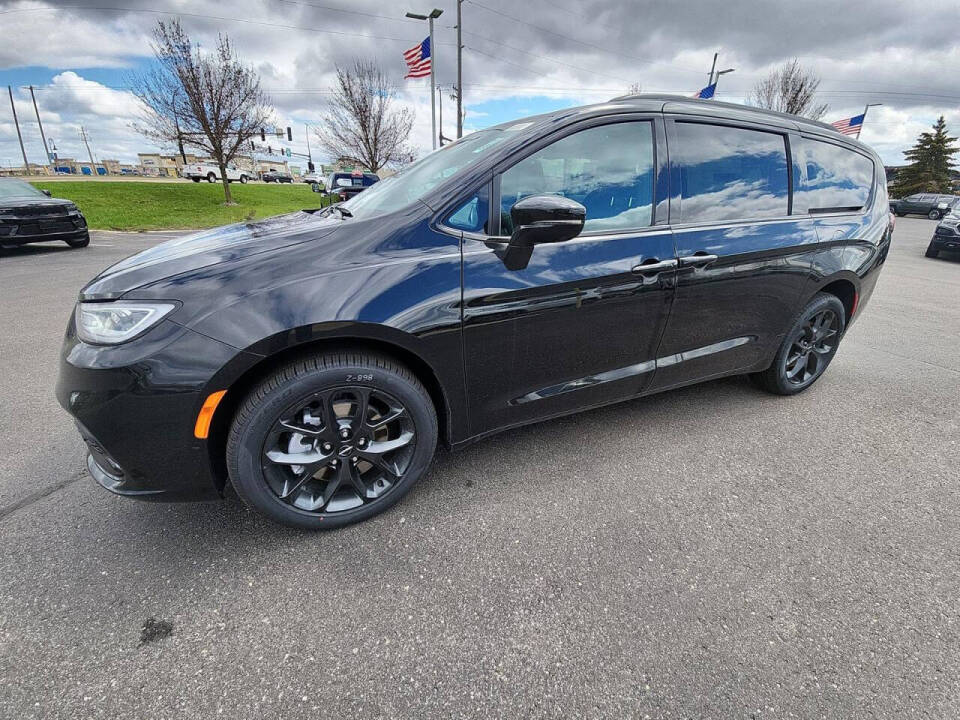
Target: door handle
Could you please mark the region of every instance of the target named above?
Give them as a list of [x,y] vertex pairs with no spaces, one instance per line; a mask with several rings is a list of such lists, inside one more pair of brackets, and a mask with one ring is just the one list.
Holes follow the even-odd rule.
[[689,256],[684,256],[679,258],[679,267],[702,267],[710,264],[718,260],[718,256],[713,254],[708,254],[701,251]]
[[651,275],[677,268],[678,260],[674,259],[659,261],[655,258],[650,258],[641,264],[637,265],[632,268],[632,272],[636,274],[647,275]]

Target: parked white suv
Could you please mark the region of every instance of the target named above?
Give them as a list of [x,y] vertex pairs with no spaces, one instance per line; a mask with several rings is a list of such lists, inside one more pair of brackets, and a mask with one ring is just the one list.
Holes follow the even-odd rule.
[[[210,184],[221,180],[220,174],[218,166],[210,164],[192,164],[184,167],[183,176],[190,179],[194,182],[199,182],[205,178]],[[252,177],[246,171],[242,171],[231,165],[227,165],[227,178],[228,182],[239,181],[245,184]]]

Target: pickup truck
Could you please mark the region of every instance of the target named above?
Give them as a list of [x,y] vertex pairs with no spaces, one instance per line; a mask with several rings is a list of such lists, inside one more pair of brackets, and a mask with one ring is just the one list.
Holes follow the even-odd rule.
[[[190,179],[194,182],[199,182],[205,178],[210,184],[221,180],[219,167],[211,164],[191,164],[184,167],[183,176]],[[231,165],[227,165],[227,178],[228,182],[238,181],[245,184],[253,177],[245,171],[242,171]]]
[[951,195],[928,193],[919,193],[900,199],[890,199],[890,210],[898,216],[903,216],[907,214],[917,214],[924,215],[931,219],[938,220],[949,214],[952,208],[960,201],[960,197]]

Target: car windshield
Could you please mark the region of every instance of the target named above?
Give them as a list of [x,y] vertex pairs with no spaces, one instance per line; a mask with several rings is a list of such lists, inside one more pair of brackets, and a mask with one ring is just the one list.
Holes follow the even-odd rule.
[[29,198],[46,197],[43,193],[27,183],[19,180],[11,179],[2,179],[0,182],[0,200],[18,198]]
[[434,188],[457,172],[480,159],[509,136],[510,127],[475,132],[458,141],[431,153],[392,176],[377,183],[342,205],[355,217],[371,217],[399,210],[424,197]]

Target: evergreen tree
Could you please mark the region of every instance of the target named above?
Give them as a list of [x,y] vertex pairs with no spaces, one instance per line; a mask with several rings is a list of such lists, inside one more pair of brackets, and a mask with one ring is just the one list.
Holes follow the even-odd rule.
[[904,153],[910,164],[899,171],[891,190],[892,196],[903,197],[920,192],[950,193],[951,189],[951,168],[953,164],[953,157],[960,149],[954,145],[956,138],[948,136],[944,119],[941,115],[933,127],[933,132],[922,132],[913,148]]

